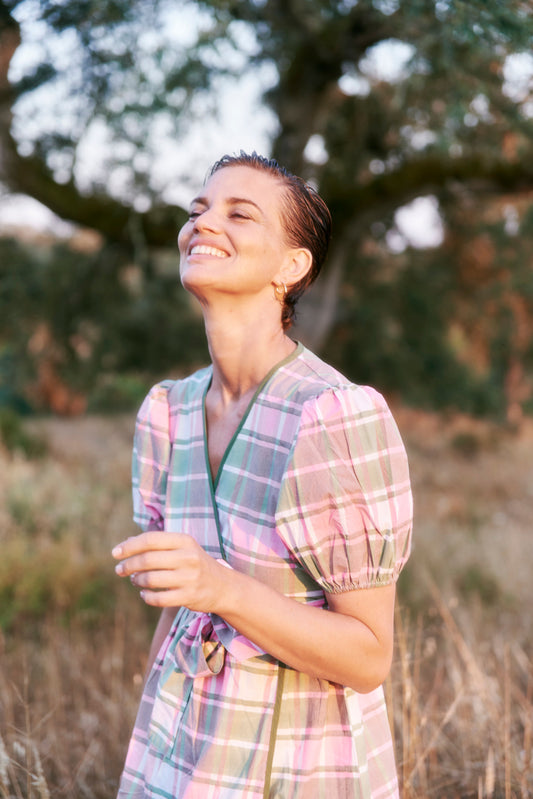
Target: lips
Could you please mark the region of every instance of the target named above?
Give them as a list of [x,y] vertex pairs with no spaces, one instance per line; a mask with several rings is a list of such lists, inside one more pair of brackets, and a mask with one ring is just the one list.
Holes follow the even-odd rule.
[[218,258],[224,258],[228,257],[228,253],[215,247],[208,245],[202,244],[198,244],[193,246],[190,250],[190,255],[206,255]]

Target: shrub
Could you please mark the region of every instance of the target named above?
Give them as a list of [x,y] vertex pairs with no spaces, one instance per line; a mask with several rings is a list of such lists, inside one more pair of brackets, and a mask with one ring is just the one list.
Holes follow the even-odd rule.
[[39,458],[44,456],[47,450],[47,446],[45,440],[41,437],[28,432],[24,427],[22,420],[19,414],[11,408],[0,408],[0,439],[7,450],[11,453],[20,452],[28,458]]

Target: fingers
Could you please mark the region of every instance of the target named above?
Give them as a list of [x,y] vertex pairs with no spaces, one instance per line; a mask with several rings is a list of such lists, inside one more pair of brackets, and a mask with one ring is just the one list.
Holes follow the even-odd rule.
[[182,576],[174,570],[165,572],[149,572],[142,574],[135,574],[132,578],[133,584],[137,587],[141,587],[140,596],[148,604],[157,607],[176,607],[185,606],[192,610],[210,612],[209,598],[203,590],[199,590],[196,581],[191,580],[189,575]]
[[115,567],[115,572],[120,576],[130,576],[136,573],[163,570],[172,570],[183,564],[186,557],[174,549],[166,551],[150,551],[128,557],[118,563]]
[[152,571],[141,573],[138,572],[131,575],[131,580],[132,584],[139,588],[154,590],[163,590],[176,589],[178,586],[183,587],[192,582],[190,575],[186,572],[182,574],[175,570],[162,570],[158,571]]
[[216,612],[221,597],[225,596],[228,570],[209,555],[205,551],[191,536],[185,534],[153,531],[126,539],[112,550],[113,557],[119,561],[115,567],[115,572],[122,577],[130,577],[133,584],[141,590],[141,597],[147,604],[159,607],[170,607],[185,606],[192,610],[203,612]]
[[130,537],[113,548],[112,555],[115,559],[123,559],[146,551],[179,549],[186,545],[186,541],[191,541],[190,537],[185,534],[179,533],[171,533],[163,531],[150,531],[138,535]]
[[139,594],[146,604],[156,607],[164,608],[167,607],[180,607],[186,604],[184,603],[182,591],[178,590],[155,591],[144,589]]
[[120,561],[115,568],[115,572],[120,576],[129,576],[135,573],[156,570],[166,570],[175,568],[187,561],[187,554],[197,553],[199,546],[190,536],[184,534],[153,531],[129,538],[115,547],[112,551],[113,557]]

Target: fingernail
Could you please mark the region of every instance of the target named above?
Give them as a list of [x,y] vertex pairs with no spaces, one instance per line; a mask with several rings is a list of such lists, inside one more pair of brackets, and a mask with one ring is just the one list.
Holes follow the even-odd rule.
[[113,548],[111,553],[113,557],[120,557],[122,553],[122,547],[120,546],[116,546]]
[[123,573],[124,569],[124,567],[122,563],[118,563],[115,568],[115,572],[120,575],[121,574]]

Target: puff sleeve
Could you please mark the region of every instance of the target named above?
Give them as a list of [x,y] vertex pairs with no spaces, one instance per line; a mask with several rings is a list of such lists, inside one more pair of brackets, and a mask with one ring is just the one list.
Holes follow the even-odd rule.
[[286,545],[300,564],[326,592],[338,592],[386,584],[396,580],[410,553],[412,520],[412,500],[407,459],[399,432],[384,398],[371,388],[352,385],[344,388],[329,389],[304,404],[298,436],[295,441],[282,484],[276,514],[277,529]]
[[135,430],[132,463],[133,518],[143,531],[164,529],[164,520],[168,472],[171,449],[170,436],[168,390],[170,383],[163,382],[153,387],[145,399],[138,413]]

